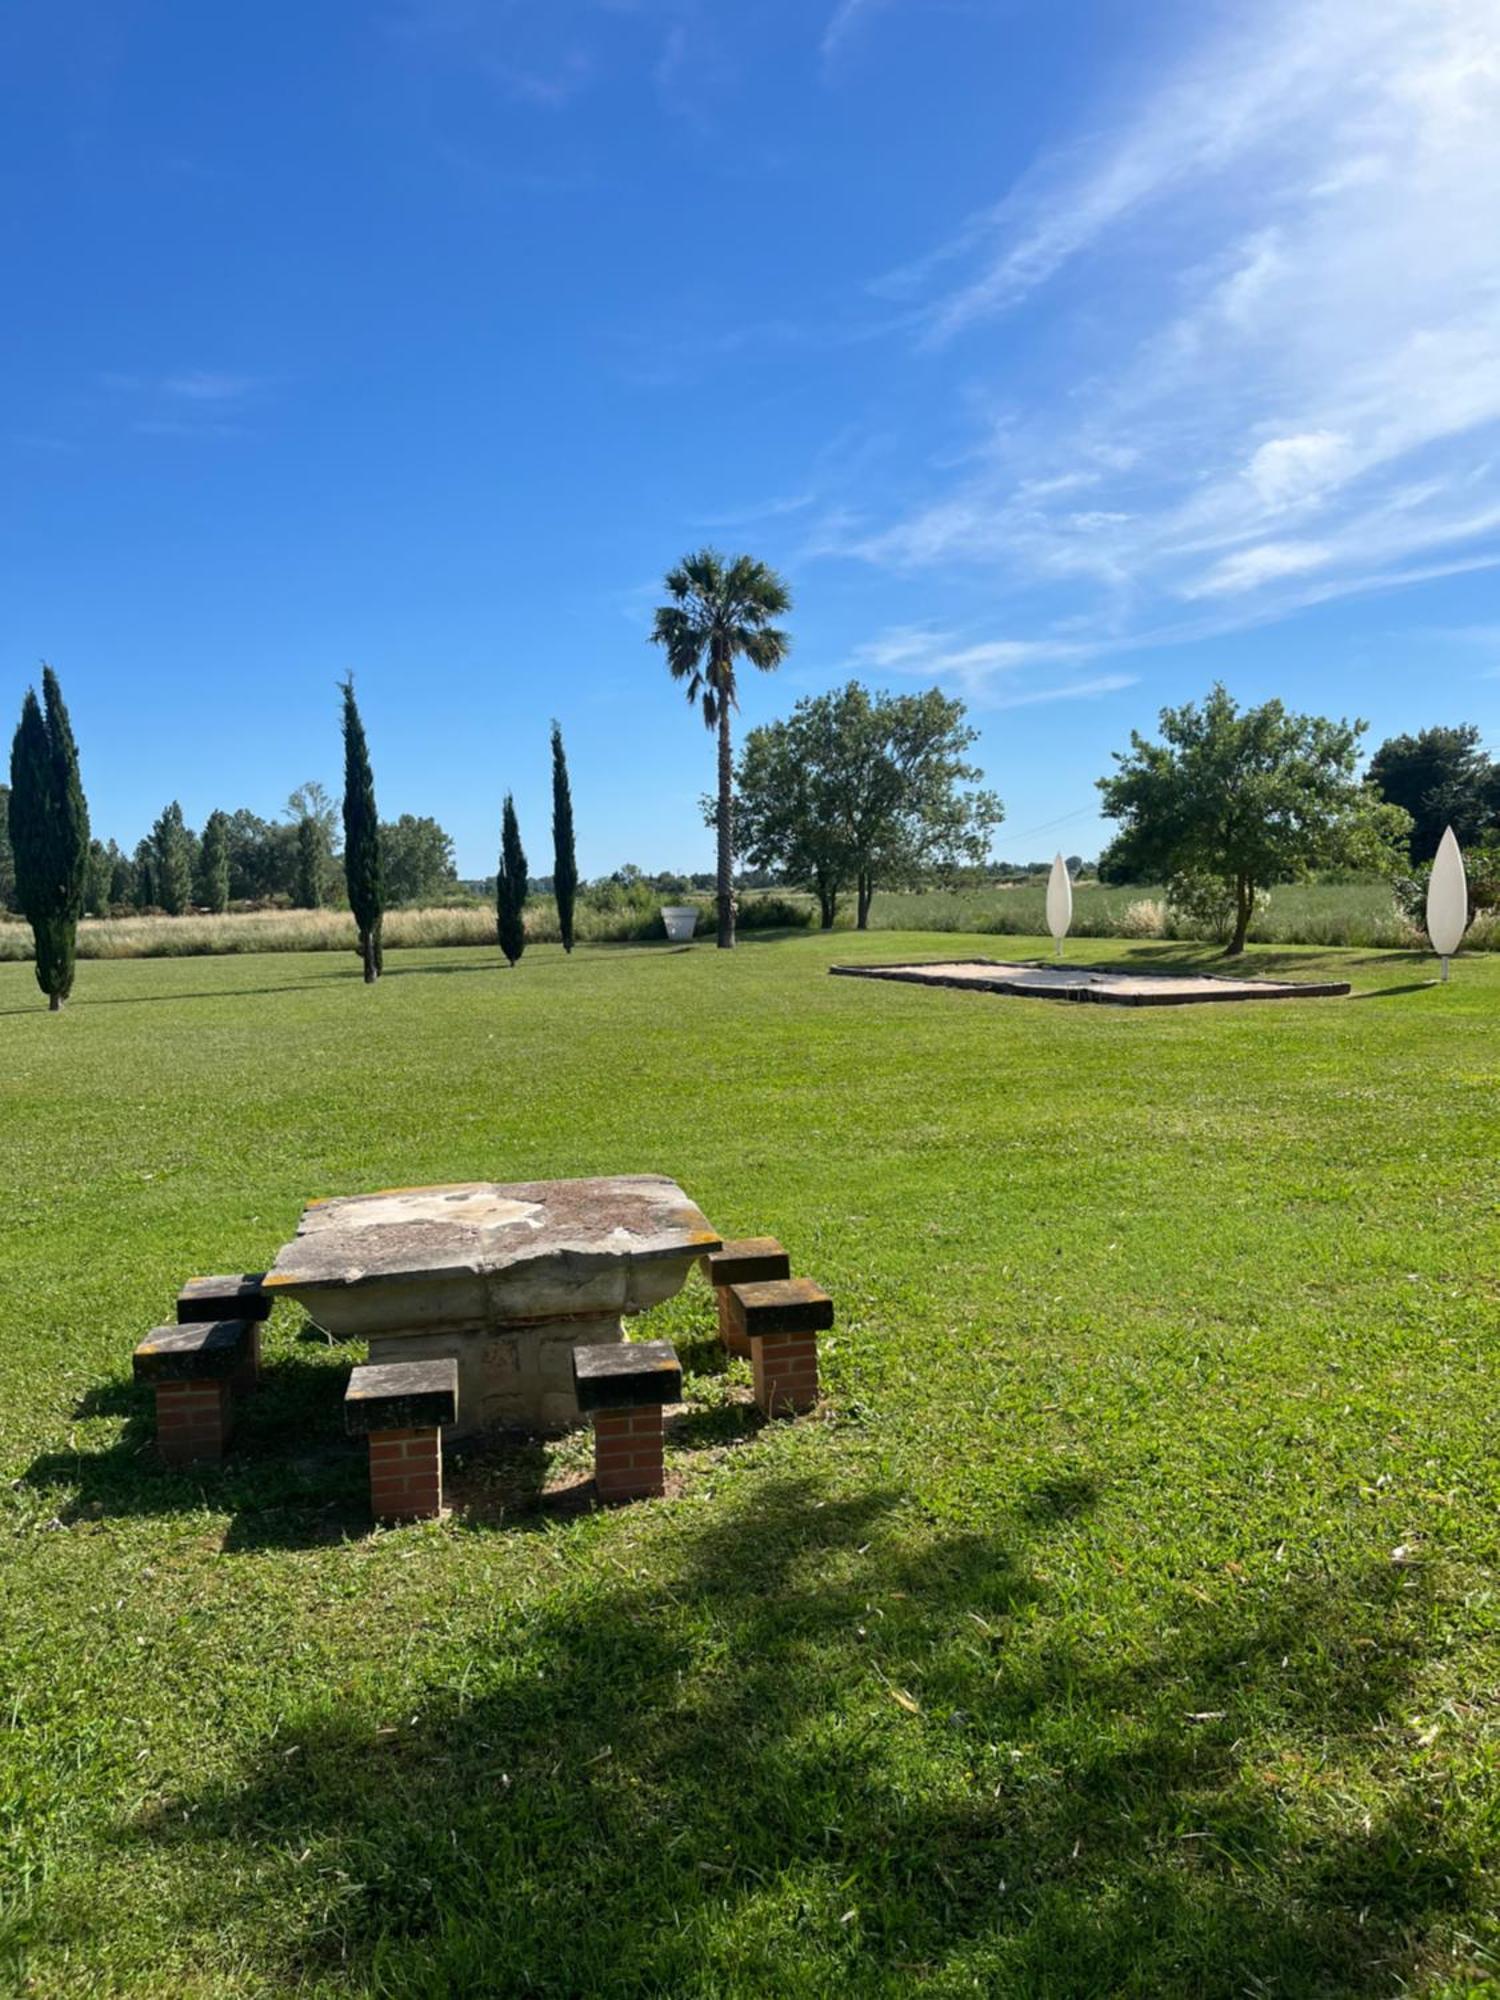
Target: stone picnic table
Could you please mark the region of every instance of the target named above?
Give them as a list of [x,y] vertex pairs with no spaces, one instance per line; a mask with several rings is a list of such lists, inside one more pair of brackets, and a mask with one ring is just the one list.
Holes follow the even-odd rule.
[[303,1212],[295,1239],[283,1248],[263,1283],[273,1296],[295,1299],[315,1323],[337,1338],[365,1338],[371,1363],[453,1357],[459,1366],[459,1405],[454,1437],[510,1425],[549,1429],[580,1421],[572,1374],[573,1346],[624,1339],[623,1320],[677,1294],[695,1262],[721,1247],[721,1239],[675,1181],[657,1174],[511,1184],[479,1183],[400,1189],[312,1202]]

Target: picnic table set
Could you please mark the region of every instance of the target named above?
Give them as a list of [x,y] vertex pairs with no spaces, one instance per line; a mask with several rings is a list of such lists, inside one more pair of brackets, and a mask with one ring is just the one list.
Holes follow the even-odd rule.
[[365,1341],[368,1359],[352,1370],[344,1401],[346,1429],[368,1440],[372,1511],[379,1520],[431,1518],[442,1513],[444,1441],[506,1431],[552,1432],[592,1422],[597,1496],[608,1501],[658,1496],[665,1489],[663,1416],[682,1396],[682,1369],[671,1342],[628,1339],[625,1321],[675,1296],[698,1265],[715,1289],[720,1336],[728,1350],[751,1358],[756,1403],[767,1417],[805,1412],[818,1400],[817,1334],[833,1324],[833,1302],[816,1284],[792,1276],[789,1256],[773,1237],[724,1242],[680,1186],[663,1175],[645,1174],[510,1184],[484,1182],[396,1189],[311,1202],[268,1272],[190,1279],[178,1296],[176,1324],[155,1329],[134,1350],[134,1374],[155,1391],[157,1451],[170,1464],[217,1462],[230,1444],[238,1403],[260,1380],[262,1327],[278,1299],[291,1300],[333,1339]]

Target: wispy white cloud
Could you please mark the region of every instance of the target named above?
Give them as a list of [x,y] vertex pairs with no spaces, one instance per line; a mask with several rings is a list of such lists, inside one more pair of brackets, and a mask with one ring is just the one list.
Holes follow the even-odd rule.
[[517,102],[555,111],[571,103],[592,82],[596,69],[594,48],[585,31],[584,10],[562,3],[545,7],[478,4],[478,0],[400,0],[385,17],[385,32],[405,50],[458,63]]
[[850,670],[886,677],[916,677],[957,688],[983,708],[1006,708],[1099,697],[1136,684],[1135,674],[1111,673],[1077,681],[1016,684],[1015,678],[1027,669],[1086,661],[1105,649],[1101,643],[1063,638],[966,640],[952,631],[919,626],[894,627],[854,649],[849,662]]
[[164,375],[109,371],[97,378],[112,403],[123,406],[131,433],[141,437],[226,438],[242,434],[244,416],[269,386],[265,377],[192,367]]
[[990,708],[1005,709],[1084,699],[1094,699],[1138,685],[1139,676],[1120,673],[1110,673],[1084,681],[1009,693],[991,694],[987,704]]
[[203,370],[193,370],[181,374],[170,376],[161,384],[162,392],[169,397],[191,403],[211,403],[218,404],[239,401],[252,392],[257,385],[254,377]]
[[804,492],[697,516],[696,525],[706,529],[721,529],[736,528],[789,517],[803,512],[815,503],[816,493],[811,489]]
[[980,371],[991,325],[1004,317],[1064,314],[1073,371],[1017,383],[1008,340],[1005,403],[967,462],[920,471],[914,502],[884,515],[846,508],[813,542],[902,573],[952,567],[988,577],[1005,622],[1040,640],[1055,634],[1046,594],[1087,615],[1101,650],[1138,645],[1149,628],[1202,629],[1184,607],[1210,605],[1223,627],[1260,621],[1303,604],[1500,559],[1500,17],[1488,0],[1280,0],[1199,47],[1147,99],[1130,104],[1094,139],[1042,158],[1000,202],[876,288],[918,318],[929,351],[964,343],[965,375]]

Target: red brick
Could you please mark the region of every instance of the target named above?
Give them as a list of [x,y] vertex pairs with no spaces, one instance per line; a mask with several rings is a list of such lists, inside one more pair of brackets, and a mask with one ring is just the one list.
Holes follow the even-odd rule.
[[431,1518],[442,1513],[442,1468],[441,1435],[437,1428],[408,1427],[368,1433],[372,1511],[379,1520]]
[[160,1456],[169,1463],[214,1462],[221,1458],[232,1428],[232,1399],[228,1380],[178,1381],[160,1381],[156,1390],[157,1445]]
[[602,1500],[637,1499],[659,1495],[664,1489],[662,1413],[660,1406],[638,1406],[598,1412],[594,1416],[596,1490]]
[[818,1400],[816,1343],[805,1334],[782,1339],[758,1337],[754,1340],[752,1359],[756,1403],[765,1415],[793,1414],[813,1408]]

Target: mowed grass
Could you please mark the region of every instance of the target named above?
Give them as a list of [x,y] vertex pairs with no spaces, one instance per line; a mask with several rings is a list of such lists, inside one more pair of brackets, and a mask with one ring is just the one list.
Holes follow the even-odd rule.
[[[371,991],[350,954],[86,965],[64,1016],[41,1012],[29,967],[0,968],[0,1990],[46,1995],[1457,1994],[1500,1975],[1500,1609],[1500,1167],[1500,962],[1465,958],[1446,988],[1416,956],[1260,950],[1243,968],[1352,978],[1353,999],[1136,1011],[828,978],[833,959],[952,955],[952,940],[885,935],[749,941],[730,959],[706,948],[533,949],[512,975],[488,951],[399,953]],[[128,1355],[188,1274],[267,1263],[310,1196],[396,1184],[654,1169],[678,1176],[724,1233],[774,1232],[838,1301],[820,1416],[760,1427],[717,1349],[701,1280],[642,1326],[679,1342],[691,1400],[670,1441],[673,1498],[600,1514],[577,1504],[587,1442],[465,1453],[448,1522],[370,1533],[360,1452],[341,1438],[339,1398],[356,1350],[328,1347],[284,1305],[271,1322],[266,1383],[222,1472],[159,1469]],[[1193,961],[1192,946],[1094,944],[1069,956],[1163,966]]]

